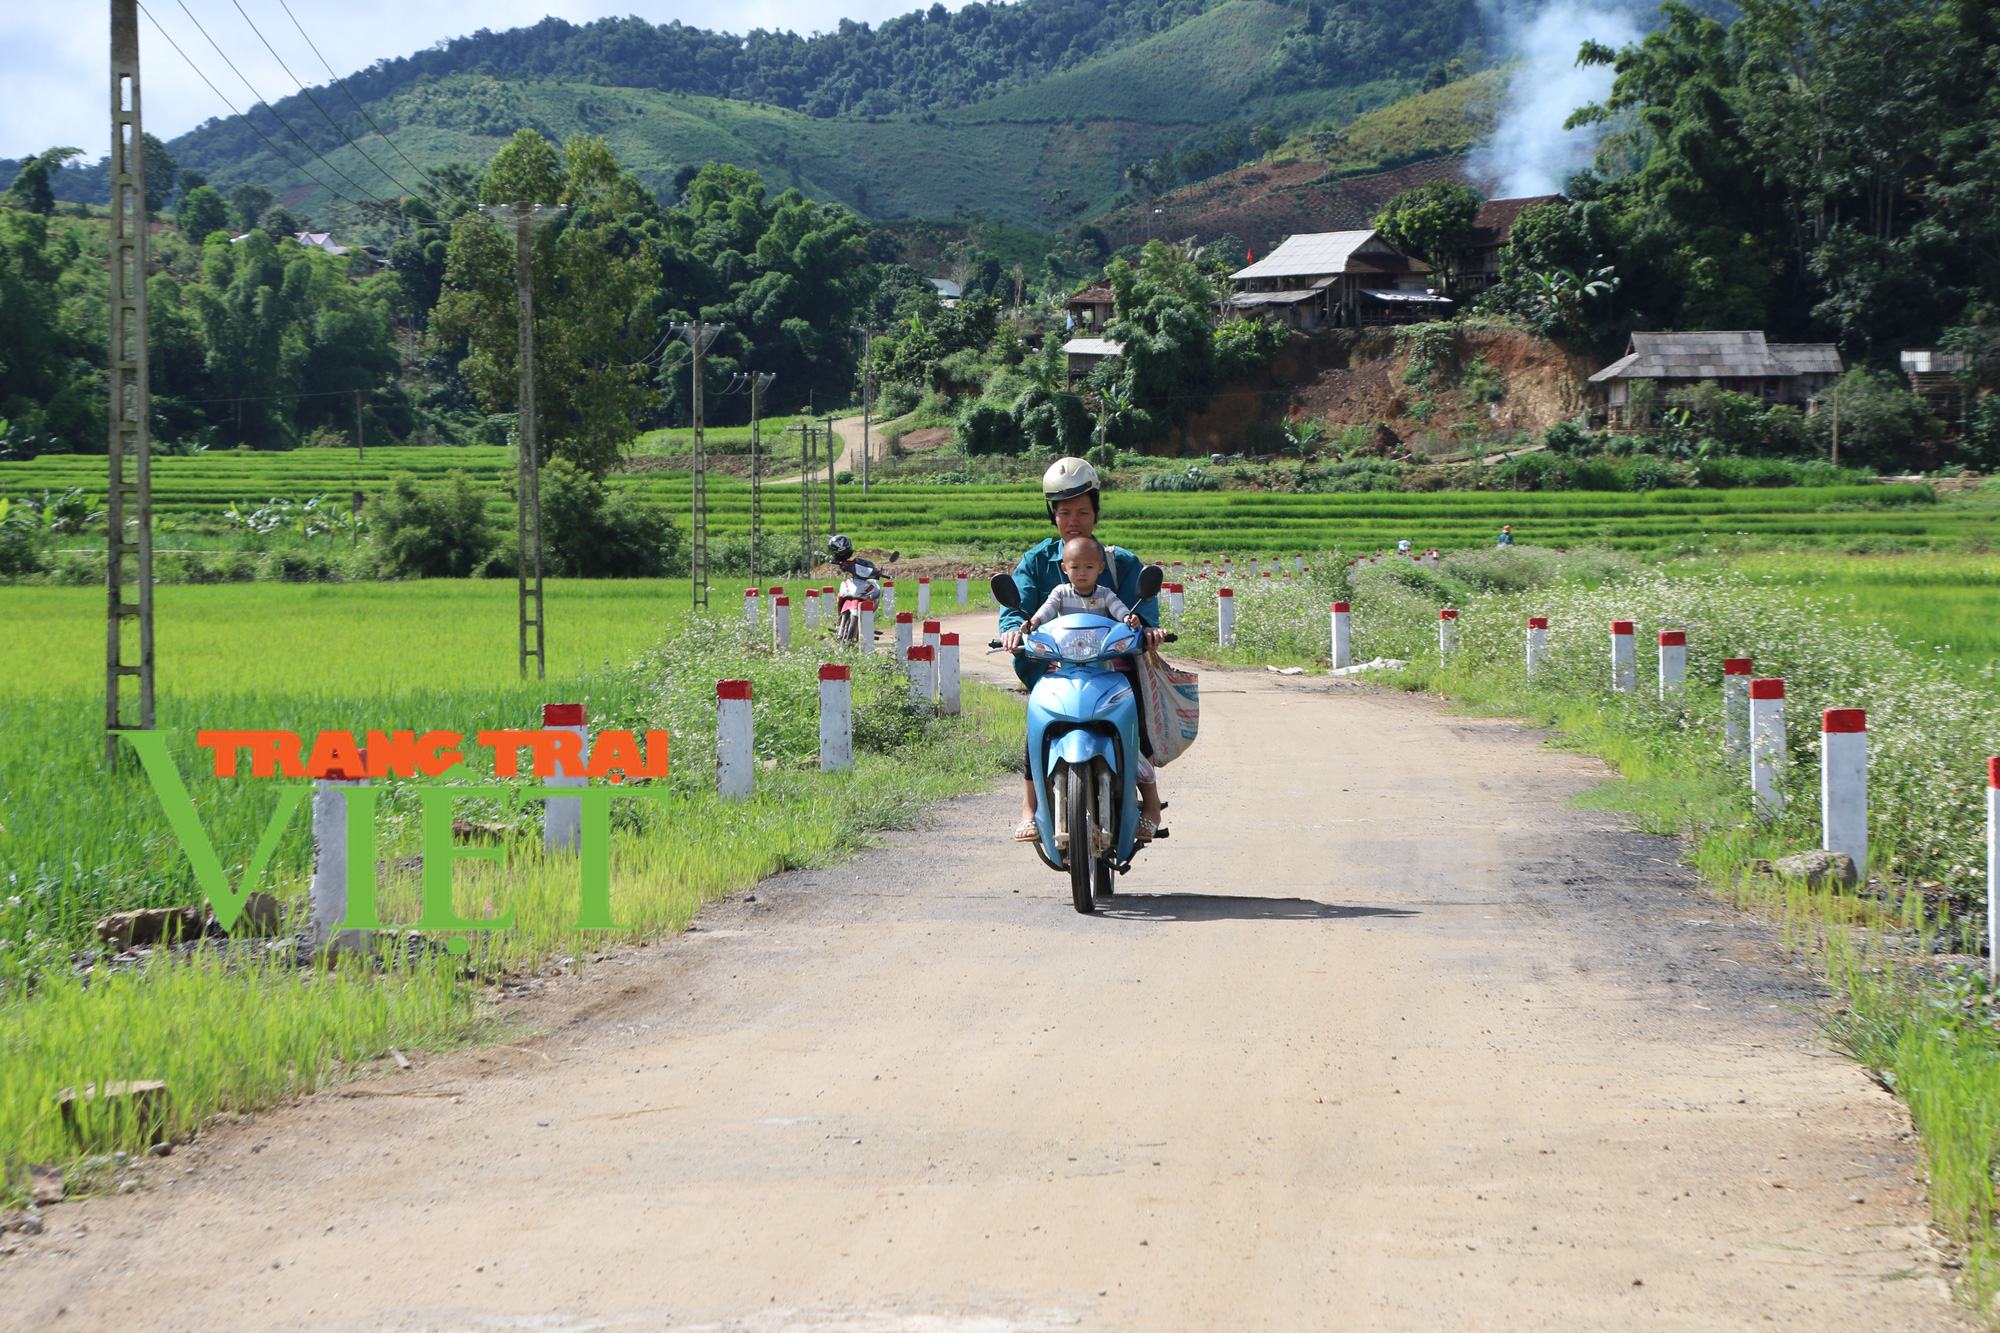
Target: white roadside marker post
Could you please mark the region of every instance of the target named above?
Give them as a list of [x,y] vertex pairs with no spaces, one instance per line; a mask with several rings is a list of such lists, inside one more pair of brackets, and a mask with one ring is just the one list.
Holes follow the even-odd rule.
[[895,661],[905,661],[909,650],[914,643],[914,613],[903,612],[895,615],[894,627]]
[[957,605],[961,608],[967,607],[969,603],[969,574],[962,572],[956,576],[956,587]]
[[881,583],[882,596],[881,601],[881,608],[884,615],[894,616],[896,612],[896,596],[894,579],[883,579]]
[[1854,862],[1861,886],[1866,886],[1868,870],[1867,742],[1865,709],[1834,708],[1822,711],[1822,774],[1821,793],[1823,850],[1847,854]]
[[927,577],[920,577],[918,581],[917,615],[928,615],[930,608],[931,590],[930,586],[931,580]]
[[780,650],[789,649],[791,641],[790,618],[790,604],[788,596],[779,595],[773,599],[773,639],[775,647]]
[[1724,659],[1722,688],[1725,755],[1739,757],[1747,753],[1749,733],[1749,687],[1754,667],[1753,658],[1741,657]]
[[1632,693],[1636,686],[1636,671],[1634,657],[1634,626],[1632,621],[1612,621],[1611,637],[1612,689],[1618,693]]
[[746,629],[754,632],[757,627],[758,611],[757,606],[758,588],[746,588],[744,591],[743,618]]
[[843,664],[822,664],[819,669],[819,717],[820,768],[821,772],[849,772],[853,766],[852,725],[852,692],[850,667]]
[[1218,590],[1218,643],[1225,647],[1232,647],[1234,642],[1235,610],[1232,588],[1224,587]]
[[922,645],[932,648],[934,652],[941,644],[941,620],[926,619],[922,624]]
[[309,947],[314,956],[332,948],[364,948],[367,932],[340,929],[348,914],[348,834],[346,789],[369,785],[366,777],[329,777],[314,781],[311,801],[314,866],[309,888]]
[[1684,697],[1685,689],[1687,648],[1685,631],[1663,630],[1658,633],[1658,692],[1661,703],[1677,703]]
[[1527,619],[1525,654],[1525,672],[1531,680],[1540,667],[1546,653],[1548,622],[1548,617],[1534,616]]
[[933,650],[926,645],[914,645],[907,650],[906,663],[909,676],[912,701],[920,702],[935,698],[935,666]]
[[1204,559],[1201,563],[1200,577],[1208,578],[1213,576],[1214,568],[1214,562],[1209,559]]
[[1294,567],[1294,573],[1302,575],[1306,572],[1303,562],[1303,553],[1295,553],[1293,557]]
[[1330,608],[1331,639],[1331,666],[1335,669],[1343,669],[1352,665],[1350,610],[1350,604],[1345,601],[1333,601]]
[[1785,799],[1778,787],[1778,770],[1786,755],[1787,741],[1783,712],[1784,682],[1779,678],[1752,679],[1749,688],[1749,725],[1753,806],[1758,817],[1768,821],[1781,815]]
[[1177,631],[1184,612],[1184,584],[1179,581],[1166,585],[1170,621],[1169,628]]
[[872,653],[874,642],[874,628],[876,604],[873,600],[862,600],[859,604],[858,619],[857,645],[860,651],[865,654]]
[[[580,851],[582,805],[581,798],[562,797],[544,799],[544,846],[547,853]],[[586,706],[580,703],[570,704],[547,704],[543,706],[543,730],[570,732],[578,737],[581,751],[587,758],[589,743]],[[572,776],[559,761],[557,774],[542,780],[546,787],[583,787],[588,785],[588,777],[580,770]]]
[[960,639],[957,633],[941,634],[938,648],[939,695],[943,713],[957,717],[961,712]]
[[752,795],[754,768],[754,738],[752,708],[752,686],[749,680],[721,680],[717,684],[717,780],[719,794],[726,799],[747,799]]
[[808,631],[816,631],[819,625],[821,605],[820,593],[817,588],[807,589],[805,608],[805,624]]
[[1457,621],[1460,613],[1457,609],[1446,608],[1439,611],[1439,652],[1441,660],[1449,658],[1455,650],[1457,638]]
[[1987,821],[1987,850],[1989,975],[2000,981],[2000,757],[1988,757]]

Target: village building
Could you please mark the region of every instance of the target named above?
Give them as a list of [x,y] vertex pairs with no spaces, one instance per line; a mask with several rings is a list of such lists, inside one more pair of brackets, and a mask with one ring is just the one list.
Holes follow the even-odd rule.
[[1512,229],[1523,212],[1538,205],[1568,203],[1560,193],[1547,195],[1487,201],[1481,205],[1474,219],[1471,239],[1459,263],[1459,290],[1467,294],[1475,293],[1499,282],[1501,256],[1511,243]]
[[1061,348],[1065,356],[1067,377],[1072,381],[1086,377],[1102,361],[1122,354],[1122,343],[1106,338],[1093,336],[1077,336],[1069,339]]
[[1963,377],[1972,365],[1970,355],[1931,349],[1905,349],[1899,353],[1899,364],[1909,381],[1911,392],[1928,406],[1934,415],[1954,431],[1963,422],[1972,397],[1970,387]]
[[1325,326],[1352,328],[1419,322],[1441,317],[1453,303],[1428,290],[1429,266],[1394,249],[1372,229],[1293,235],[1265,257],[1230,275],[1236,290],[1220,302],[1223,319],[1266,318],[1302,332]]
[[1104,282],[1097,282],[1075,293],[1065,303],[1066,329],[1078,333],[1101,333],[1113,319],[1115,295],[1111,286]]
[[1773,403],[1803,404],[1845,369],[1836,347],[1831,344],[1768,344],[1762,331],[1710,331],[1676,333],[1636,332],[1630,335],[1627,355],[1590,377],[1591,383],[1603,386],[1608,424],[1623,425],[1633,383],[1650,380],[1663,393],[1713,380],[1722,389]]

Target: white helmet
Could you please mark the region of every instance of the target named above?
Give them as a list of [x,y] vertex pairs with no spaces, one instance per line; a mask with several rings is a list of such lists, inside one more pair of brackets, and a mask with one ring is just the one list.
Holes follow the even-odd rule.
[[1099,491],[1101,482],[1095,469],[1084,458],[1066,457],[1058,460],[1048,468],[1043,477],[1044,498],[1051,507],[1064,500]]

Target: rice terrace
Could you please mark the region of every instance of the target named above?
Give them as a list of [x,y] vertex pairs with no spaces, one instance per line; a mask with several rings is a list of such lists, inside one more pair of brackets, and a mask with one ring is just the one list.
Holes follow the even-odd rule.
[[1054,1330],[2000,1328],[2000,253],[1990,196],[2000,35],[1987,8],[1945,0],[1722,6],[1555,0],[1496,7],[1358,0],[978,0],[909,11],[817,0],[742,34],[663,6],[479,30],[431,0],[327,20],[296,5],[108,2],[88,20],[30,12],[1,57],[0,410],[0,1328],[1038,1333]]

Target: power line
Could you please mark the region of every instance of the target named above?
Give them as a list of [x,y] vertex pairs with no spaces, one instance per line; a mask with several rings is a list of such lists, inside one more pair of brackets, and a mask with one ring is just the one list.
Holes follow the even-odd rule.
[[334,82],[374,130],[398,155],[442,194],[468,204],[477,205],[477,201],[449,189],[436,177],[416,162],[384,131],[336,72],[290,10],[286,0],[279,0],[280,5]]
[[336,198],[357,208],[363,206],[315,176],[301,164],[294,160],[257,125],[233,105],[185,52],[143,4],[143,0],[139,0],[139,9],[189,66],[228,108],[254,132],[283,160]]
[[[277,111],[271,100],[255,88],[193,14],[184,0],[176,0],[177,4],[228,67],[276,121],[313,155],[360,193],[368,196],[377,203],[388,206],[389,202],[355,181],[337,166],[327,159]],[[358,201],[347,200],[359,207]]]
[[286,75],[298,86],[300,91],[328,123],[372,166],[404,194],[416,193],[370,156],[319,103],[310,88],[293,72],[243,8],[239,0],[231,1],[253,33],[272,55]]

